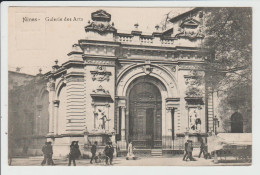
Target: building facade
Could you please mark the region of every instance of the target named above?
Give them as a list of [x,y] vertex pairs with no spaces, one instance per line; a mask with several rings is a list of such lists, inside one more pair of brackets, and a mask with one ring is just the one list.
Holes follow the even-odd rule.
[[46,87],[47,80],[43,78],[43,76],[40,72],[37,76],[30,75],[16,71],[8,71],[8,125],[8,148],[9,156],[25,156],[29,155],[33,156],[38,155],[43,155],[41,150],[42,146],[46,140],[46,136],[49,131],[49,114],[48,110],[49,106],[49,94]]
[[208,54],[200,47],[203,40],[203,13],[199,7],[171,19],[171,27],[164,31],[160,31],[157,25],[152,35],[143,35],[136,24],[134,30],[130,33],[119,33],[111,21],[111,15],[102,9],[91,14],[92,21],[89,21],[85,29],[86,35],[85,39],[81,39],[72,46],[72,50],[68,55],[68,61],[59,65],[57,61],[52,70],[44,75],[48,80],[47,86],[49,97],[49,132],[47,138],[54,144],[54,155],[61,156],[68,153],[71,141],[78,140],[82,150],[88,150],[90,145],[97,141],[100,148],[105,145],[106,141],[111,140],[118,150],[123,151],[127,149],[127,144],[131,141],[137,150],[146,150],[159,149],[166,153],[176,150],[183,150],[185,137],[189,137],[196,144],[199,138],[204,136],[213,129],[213,116],[212,99],[207,95],[208,89],[203,85],[195,88],[201,93],[191,93],[194,88],[189,88],[193,78],[191,71],[195,70],[203,74],[203,64]]

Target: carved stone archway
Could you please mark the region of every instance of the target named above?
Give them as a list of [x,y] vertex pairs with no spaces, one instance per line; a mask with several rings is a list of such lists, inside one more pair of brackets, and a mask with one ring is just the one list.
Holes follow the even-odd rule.
[[132,88],[137,84],[141,82],[144,82],[152,84],[158,88],[161,94],[161,98],[162,98],[161,102],[162,130],[162,148],[169,149],[167,148],[172,148],[173,141],[172,140],[172,127],[171,123],[172,117],[170,112],[167,112],[167,103],[168,103],[166,99],[177,98],[179,97],[179,91],[177,87],[177,83],[173,75],[165,68],[161,66],[148,64],[142,64],[138,65],[132,65],[130,66],[120,73],[118,77],[116,93],[119,98],[118,103],[119,108],[121,116],[120,115],[121,121],[121,142],[128,142],[129,128],[129,94]]

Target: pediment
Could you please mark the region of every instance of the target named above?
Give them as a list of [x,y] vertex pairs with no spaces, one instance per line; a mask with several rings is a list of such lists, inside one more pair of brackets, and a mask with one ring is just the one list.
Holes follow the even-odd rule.
[[185,27],[189,27],[196,28],[200,23],[200,22],[192,18],[189,18],[185,20],[180,24],[180,27],[184,28]]
[[99,10],[97,11],[92,13],[91,16],[92,20],[95,21],[108,21],[108,23],[111,19],[111,15],[105,11],[103,10]]

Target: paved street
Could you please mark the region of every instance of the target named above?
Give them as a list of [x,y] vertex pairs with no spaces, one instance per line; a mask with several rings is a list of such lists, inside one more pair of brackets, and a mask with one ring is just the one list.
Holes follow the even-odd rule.
[[[176,157],[165,158],[167,157],[158,158],[148,157],[143,157],[139,158],[136,160],[126,160],[126,159],[122,157],[118,157],[114,159],[112,167],[113,166],[224,166],[248,166],[252,164],[248,163],[234,161],[234,158],[227,158],[226,162],[223,158],[221,161],[219,157],[219,163],[215,164],[213,160],[214,159],[205,160],[207,159],[195,157],[196,161],[182,161],[182,157],[178,156],[174,156]],[[40,166],[41,162],[43,158],[41,157],[31,157],[27,158],[14,158],[12,162],[12,166]],[[76,160],[77,166],[106,166],[104,162],[97,164],[90,164],[89,159]],[[55,165],[56,166],[67,166],[69,160],[65,159],[54,159]]]

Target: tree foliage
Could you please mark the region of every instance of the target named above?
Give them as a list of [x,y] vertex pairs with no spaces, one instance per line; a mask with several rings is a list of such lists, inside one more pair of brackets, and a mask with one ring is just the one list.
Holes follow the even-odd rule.
[[[252,117],[248,112],[251,113],[252,85],[252,8],[205,8],[205,32],[206,36],[204,40],[203,47],[208,49],[210,54],[210,58],[206,60],[205,68],[206,72],[205,77],[208,86],[221,97],[220,107],[222,110],[223,115],[229,110],[237,111],[239,109],[248,115],[244,117]],[[224,116],[225,117],[231,117],[229,116]]]

